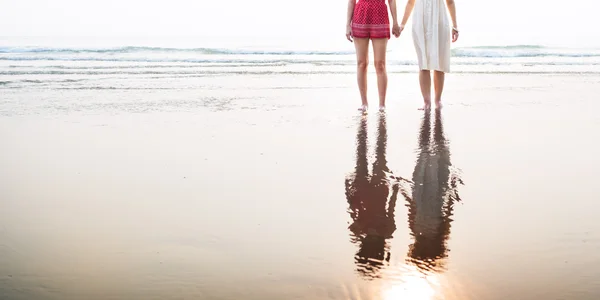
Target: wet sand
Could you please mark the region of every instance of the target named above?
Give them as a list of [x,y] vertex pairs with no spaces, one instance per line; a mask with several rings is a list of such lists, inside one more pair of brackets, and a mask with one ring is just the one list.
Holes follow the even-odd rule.
[[[599,299],[600,291],[600,224],[597,220],[600,192],[597,188],[600,118],[597,114],[600,77],[557,74],[454,74],[447,79],[445,106],[441,112],[421,113],[416,74],[393,74],[387,114],[360,115],[353,75],[340,75],[191,78],[186,81],[152,83],[157,87],[178,86],[167,90],[140,89],[76,90],[45,88],[21,90],[4,89],[0,109],[0,299],[493,299]],[[132,82],[130,87],[148,86],[148,82]],[[370,95],[377,95],[372,79]]]

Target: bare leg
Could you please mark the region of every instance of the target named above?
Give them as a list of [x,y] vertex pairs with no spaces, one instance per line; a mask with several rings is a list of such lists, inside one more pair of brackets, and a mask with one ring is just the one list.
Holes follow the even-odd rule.
[[374,39],[372,40],[374,52],[374,62],[377,75],[378,88],[379,96],[379,103],[380,109],[382,112],[385,108],[386,96],[388,79],[387,75],[386,66],[386,52],[388,40],[387,38],[380,38],[378,39]]
[[442,106],[441,102],[441,98],[444,86],[445,74],[444,72],[438,71],[434,71],[434,80],[435,100],[435,104],[437,108],[441,108]]
[[424,101],[424,105],[421,110],[425,110],[430,109],[431,105],[431,80],[430,71],[428,70],[421,70],[419,74],[419,76],[420,86]]
[[357,60],[357,80],[361,98],[362,103],[361,110],[366,110],[368,105],[367,94],[367,76],[368,58],[369,38],[354,38],[354,42],[356,50]]

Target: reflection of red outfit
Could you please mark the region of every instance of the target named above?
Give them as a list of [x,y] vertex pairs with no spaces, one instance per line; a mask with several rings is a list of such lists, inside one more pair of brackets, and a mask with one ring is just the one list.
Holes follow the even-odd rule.
[[[352,213],[352,217],[354,221],[349,227],[352,232],[357,235],[372,235],[381,237],[385,239],[390,238],[396,229],[393,214],[388,211],[388,207],[389,185],[384,184],[383,182],[378,184],[374,182],[353,182],[356,186],[354,191],[349,194],[349,202]],[[390,205],[394,205],[395,199],[390,199]],[[397,197],[393,194],[392,198]]]
[[390,38],[390,26],[387,6],[384,0],[359,0],[355,6],[352,22],[352,36],[358,38]]

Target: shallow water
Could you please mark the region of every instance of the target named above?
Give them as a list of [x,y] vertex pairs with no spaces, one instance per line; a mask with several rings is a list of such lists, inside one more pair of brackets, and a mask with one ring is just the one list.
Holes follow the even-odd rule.
[[0,159],[0,299],[431,299],[597,299],[600,295],[600,224],[597,219],[599,193],[595,187],[599,147],[595,140],[600,123],[596,113],[600,79],[594,75],[449,75],[443,112],[417,112],[419,100],[415,74],[393,75],[386,118],[373,111],[364,117],[356,113],[357,102],[352,74],[298,76],[221,76],[170,81],[165,79],[123,80],[108,79],[117,89],[62,89],[57,85],[20,88],[0,87],[0,138],[3,144]]

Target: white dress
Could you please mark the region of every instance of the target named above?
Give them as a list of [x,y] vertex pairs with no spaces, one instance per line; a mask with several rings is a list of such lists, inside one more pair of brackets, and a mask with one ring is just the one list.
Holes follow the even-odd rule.
[[413,40],[417,55],[418,62],[420,70],[436,70],[446,72],[450,72],[451,40],[451,25],[449,21],[448,13],[445,0],[416,0],[412,18],[413,18],[413,29],[412,27]]

